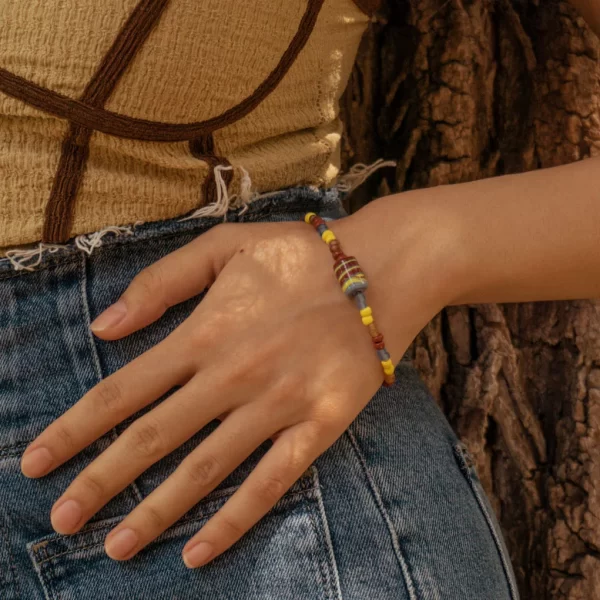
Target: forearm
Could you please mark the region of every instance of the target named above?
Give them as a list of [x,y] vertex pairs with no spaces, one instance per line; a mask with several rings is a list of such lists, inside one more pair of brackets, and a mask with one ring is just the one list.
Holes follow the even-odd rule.
[[350,248],[358,257],[365,256],[365,270],[375,273],[375,292],[385,304],[396,303],[417,289],[423,302],[439,308],[446,304],[535,301],[600,297],[600,159],[590,159],[566,166],[468,183],[415,191],[386,197],[372,203],[351,217],[355,240]]
[[590,27],[596,34],[600,36],[600,0],[570,0],[571,4],[577,8]]

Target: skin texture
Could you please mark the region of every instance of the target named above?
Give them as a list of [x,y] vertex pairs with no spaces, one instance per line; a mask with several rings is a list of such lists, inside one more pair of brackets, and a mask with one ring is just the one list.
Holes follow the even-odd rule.
[[[312,227],[302,223],[278,224],[222,224],[138,274],[118,303],[98,318],[92,327],[95,334],[107,340],[118,339],[155,321],[170,306],[195,295],[210,285],[210,290],[193,314],[162,342],[99,384],[36,439],[22,457],[22,470],[29,478],[42,476],[70,458],[128,416],[151,403],[175,385],[183,387],[125,431],[116,442],[76,478],[53,507],[51,521],[57,532],[68,534],[78,531],[99,509],[160,458],[174,450],[212,420],[221,419],[221,426],[184,460],[174,474],[135,509],[106,539],[106,552],[114,559],[131,558],[213,489],[263,442],[272,437],[274,445],[239,490],[183,550],[187,566],[198,566],[220,554],[257,522],[322,452],[340,436],[382,383],[382,369],[355,306],[345,297],[333,275],[331,254]],[[398,358],[435,310],[421,310],[422,300],[417,294],[406,302],[411,317],[388,345]],[[341,222],[331,226],[345,239],[351,240],[353,233]]]
[[[269,510],[309,465],[341,435],[382,383],[381,368],[354,305],[343,295],[332,273],[330,253],[311,226],[302,223],[222,224],[139,273],[121,298],[92,324],[93,333],[107,341],[121,338],[157,320],[168,307],[193,296],[210,285],[209,292],[188,319],[159,344],[96,386],[29,446],[21,460],[24,475],[42,477],[116,425],[178,384],[182,388],[131,426],[73,481],[52,509],[52,524],[59,533],[75,533],[104,505],[148,467],[187,440],[210,421],[218,417],[223,423],[183,461],[174,474],[148,497],[106,538],[106,552],[114,559],[129,559],[203,498],[263,442],[274,438],[274,445],[237,492],[184,548],[183,558],[190,568],[203,565],[231,546]],[[397,195],[377,200],[353,215],[330,225],[347,253],[358,257],[371,283],[367,296],[393,357],[398,360],[421,328],[446,304],[586,298],[600,295],[600,203],[597,199],[599,161],[592,159],[565,167]]]

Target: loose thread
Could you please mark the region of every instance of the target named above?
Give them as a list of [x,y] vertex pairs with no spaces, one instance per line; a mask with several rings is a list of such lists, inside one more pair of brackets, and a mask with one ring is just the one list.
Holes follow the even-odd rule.
[[133,235],[133,229],[137,224],[137,223],[132,226],[110,226],[93,233],[80,235],[75,238],[75,244],[77,248],[89,255],[91,255],[94,250],[102,245],[103,241],[102,240],[107,234],[112,233],[116,235]]
[[[47,244],[40,242],[36,247],[28,250],[14,249],[6,252],[6,259],[12,264],[13,268],[17,271],[25,270],[30,271],[34,271],[36,267],[41,264],[43,253],[46,252],[54,253],[65,246]],[[36,259],[32,262],[27,262],[33,259]]]
[[216,201],[197,209],[191,214],[178,220],[184,221],[196,218],[205,217],[216,217],[223,216],[225,221],[226,220],[229,209],[241,208],[239,215],[244,214],[248,209],[251,202],[263,198],[278,195],[280,191],[271,192],[262,194],[252,190],[252,180],[247,170],[241,166],[236,167],[241,171],[240,186],[239,194],[234,194],[229,197],[227,184],[222,176],[222,172],[232,170],[234,166],[217,165],[214,169],[215,182],[217,193],[217,197]]
[[222,171],[229,171],[233,170],[233,166],[217,165],[214,169],[214,174],[217,193],[217,199],[213,202],[196,210],[189,215],[178,220],[183,221],[201,217],[209,217],[226,216],[231,201],[228,192],[227,185],[222,176]]
[[397,162],[393,160],[379,159],[370,165],[359,163],[351,167],[350,171],[340,177],[336,186],[339,191],[349,193],[361,185],[372,175],[377,171],[386,167],[393,167],[397,166]]
[[[28,249],[13,249],[6,252],[6,256],[0,262],[8,260],[16,271],[26,270],[33,271],[40,265],[45,252],[54,253],[61,249],[65,249],[69,246],[65,244],[58,245],[40,242],[35,247]],[[97,248],[103,244],[103,239],[107,234],[111,233],[115,235],[133,235],[133,231],[137,226],[142,224],[142,221],[136,221],[132,226],[110,226],[96,232],[89,234],[83,234],[76,237],[74,241],[76,248],[85,253],[89,256]]]

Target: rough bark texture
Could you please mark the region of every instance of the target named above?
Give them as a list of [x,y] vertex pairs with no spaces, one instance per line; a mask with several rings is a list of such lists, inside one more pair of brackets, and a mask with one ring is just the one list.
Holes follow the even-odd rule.
[[[398,168],[381,171],[351,197],[352,209],[383,193],[464,181],[567,163],[600,153],[600,113],[599,42],[568,3],[552,0],[387,0],[365,39],[342,107],[347,128],[344,151],[347,165],[383,157],[398,159]],[[480,474],[501,521],[524,599],[600,600],[600,303],[590,301],[510,305],[480,305],[445,309],[420,335],[414,345],[414,361],[451,422],[476,457]]]

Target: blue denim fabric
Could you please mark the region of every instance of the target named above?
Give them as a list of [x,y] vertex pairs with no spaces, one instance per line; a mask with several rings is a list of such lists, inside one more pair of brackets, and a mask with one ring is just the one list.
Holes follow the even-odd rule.
[[[71,244],[45,256],[34,272],[15,271],[8,261],[0,261],[0,599],[5,600],[183,599],[238,600],[500,600],[517,599],[514,578],[499,529],[468,455],[410,364],[404,359],[397,368],[397,385],[381,389],[344,435],[328,450],[265,518],[231,550],[204,568],[189,571],[180,559],[183,545],[238,487],[269,446],[262,447],[215,491],[130,562],[114,562],[103,553],[103,537],[130,511],[174,470],[179,461],[217,426],[213,424],[150,469],[110,503],[79,533],[67,537],[53,532],[49,519],[51,506],[73,478],[127,426],[131,418],[48,477],[30,481],[20,474],[19,461],[25,446],[96,383],[160,341],[189,315],[201,296],[171,308],[158,322],[120,341],[104,342],[90,335],[89,322],[119,297],[135,274],[220,221],[206,218],[181,222],[176,220],[139,225],[133,235],[109,236],[89,257]],[[229,222],[300,220],[307,210],[334,218],[343,215],[337,193],[298,188],[253,203],[246,213],[230,212]]]

